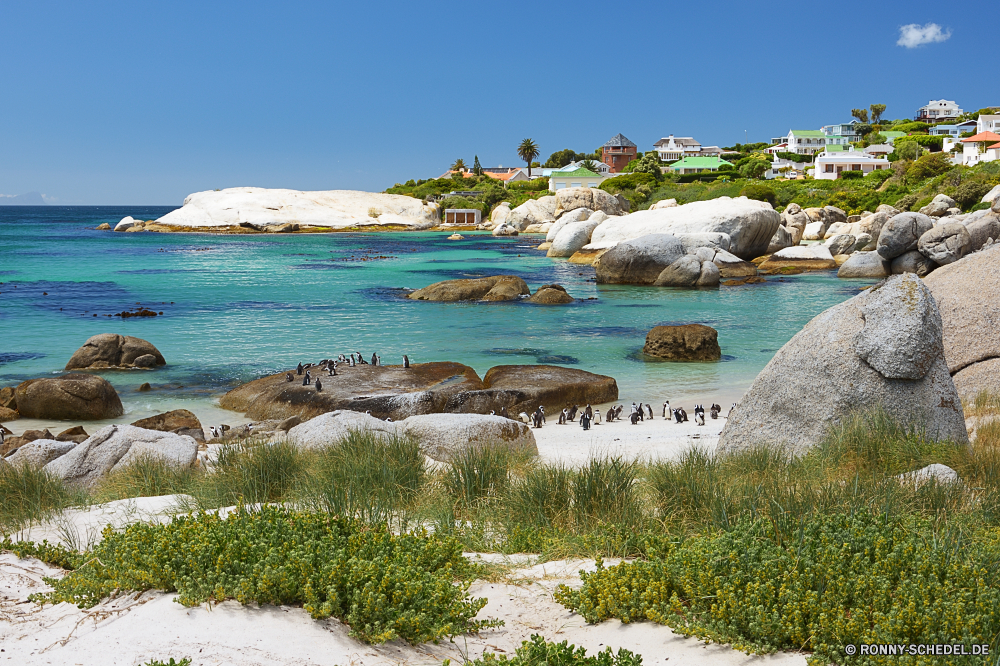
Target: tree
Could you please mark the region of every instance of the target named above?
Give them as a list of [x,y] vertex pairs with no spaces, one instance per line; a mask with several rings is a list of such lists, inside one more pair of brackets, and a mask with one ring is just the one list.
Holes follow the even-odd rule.
[[662,178],[663,173],[659,163],[659,159],[651,155],[643,155],[643,156],[631,162],[626,166],[626,170],[631,170],[632,173],[648,173],[658,180]]
[[582,162],[580,166],[594,173],[599,173],[599,169],[596,163],[592,159],[587,159]]
[[851,115],[857,119],[862,123],[868,123],[868,109],[852,109]]
[[483,170],[477,155],[476,154],[472,171],[474,175],[479,176],[483,175]]
[[451,167],[451,170],[459,172],[464,171],[468,168],[467,167],[463,159],[461,157],[455,161]]
[[873,104],[869,106],[871,113],[871,122],[874,124],[879,124],[881,120],[882,115],[887,108],[885,104]]
[[753,159],[749,160],[739,168],[740,175],[745,178],[759,178],[771,167],[771,163],[765,159]]
[[857,135],[863,137],[867,136],[868,134],[872,133],[873,129],[871,125],[865,122],[861,122],[863,123],[856,124],[854,128]]
[[519,144],[517,152],[521,159],[525,161],[528,167],[528,176],[530,179],[531,173],[531,162],[539,156],[540,152],[536,143],[531,138],[526,138]]

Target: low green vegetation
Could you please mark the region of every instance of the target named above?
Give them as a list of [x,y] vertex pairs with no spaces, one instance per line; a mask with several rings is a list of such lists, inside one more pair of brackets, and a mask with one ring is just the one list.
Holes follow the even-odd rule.
[[[386,193],[404,195],[438,203],[442,208],[481,209],[484,220],[496,205],[505,200],[514,208],[530,199],[548,195],[548,178],[512,183],[505,188],[502,182],[485,175],[468,175],[454,174],[450,177],[424,180],[410,180],[403,184],[397,184],[385,190]],[[450,192],[468,192],[476,194],[460,195],[451,195]]]
[[179,661],[176,661],[172,656],[168,661],[154,660],[145,663],[143,666],[191,666],[191,658],[183,658]]
[[[521,646],[517,648],[513,656],[500,655],[490,652],[485,653],[482,658],[464,662],[468,666],[642,666],[642,657],[624,649],[614,652],[610,647],[592,656],[587,656],[586,651],[582,646],[578,648],[565,641],[558,643],[547,642],[540,635],[532,635],[530,640],[523,641]],[[450,666],[450,661],[445,661],[443,666]]]

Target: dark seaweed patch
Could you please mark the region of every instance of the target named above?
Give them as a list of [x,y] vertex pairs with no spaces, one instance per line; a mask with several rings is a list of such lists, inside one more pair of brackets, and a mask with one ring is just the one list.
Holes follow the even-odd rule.
[[545,355],[536,357],[536,362],[540,364],[553,364],[572,365],[579,364],[579,359],[566,355]]
[[26,360],[36,359],[45,357],[45,354],[39,353],[13,352],[0,352],[0,365],[8,364]]

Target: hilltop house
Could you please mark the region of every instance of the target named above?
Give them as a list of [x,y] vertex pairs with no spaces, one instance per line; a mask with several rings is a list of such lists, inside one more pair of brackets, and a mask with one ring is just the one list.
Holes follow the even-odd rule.
[[704,172],[712,172],[717,171],[725,165],[734,166],[729,162],[717,156],[691,156],[683,158],[664,168],[679,174],[684,174]]
[[790,130],[787,136],[783,139],[787,145],[787,152],[803,155],[814,155],[819,152],[822,152],[827,144],[827,134],[820,130]]
[[1000,133],[1000,115],[988,115],[984,114],[979,116],[973,129],[976,133],[989,132]]
[[996,157],[996,152],[993,148],[1000,140],[1000,134],[989,131],[978,133],[970,137],[966,138],[960,140],[963,147],[961,159],[961,164],[968,166],[973,166],[980,163],[993,161]]
[[611,173],[621,173],[625,166],[637,156],[637,145],[619,133],[606,142],[602,148],[602,162],[606,164],[610,167]]
[[941,100],[932,100],[918,110],[915,120],[927,122],[939,122],[943,120],[954,119],[961,115],[963,111],[955,102],[943,99]]
[[[947,136],[951,136],[956,137],[962,134],[970,131],[974,133],[977,131],[977,121],[968,120],[964,122],[956,124],[940,124],[932,126],[927,130],[930,135]],[[1000,128],[1000,123],[997,127]]]
[[866,175],[876,170],[889,169],[890,165],[888,159],[856,151],[851,148],[850,150],[833,152],[824,152],[816,157],[816,164],[814,175],[816,179],[836,180],[845,171],[859,171]]
[[569,187],[584,187],[597,188],[607,177],[582,168],[578,168],[570,171],[553,170],[549,177],[549,190],[552,191]]
[[827,144],[842,145],[846,145],[854,141],[858,141],[861,137],[856,131],[856,126],[860,122],[855,119],[849,122],[821,127],[821,131],[827,136]]
[[[502,182],[506,186],[507,182],[527,181],[529,179],[526,173],[526,169],[496,167],[498,168],[482,167],[483,174],[491,178]],[[456,172],[453,170],[449,170],[443,174],[438,178],[451,178]],[[462,172],[463,178],[472,178],[474,175],[471,170],[466,170]],[[533,172],[533,176],[540,170],[536,169]]]
[[672,134],[665,138],[662,138],[653,145],[661,161],[673,161],[688,156],[721,156],[723,152],[719,146],[703,146],[697,141],[691,137],[676,137]]

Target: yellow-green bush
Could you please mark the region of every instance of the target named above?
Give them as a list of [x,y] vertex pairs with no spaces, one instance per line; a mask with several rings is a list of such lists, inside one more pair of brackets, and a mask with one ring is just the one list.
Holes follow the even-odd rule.
[[266,506],[257,512],[240,509],[225,519],[209,513],[177,518],[165,525],[134,524],[121,532],[106,529],[103,541],[81,559],[86,562],[61,579],[48,579],[55,591],[32,598],[37,601],[57,603],[63,601],[90,608],[116,589],[140,591],[154,589],[180,593],[176,601],[188,606],[234,599],[244,604],[301,605],[316,619],[334,616],[350,626],[352,635],[368,643],[384,642],[398,637],[416,643],[476,630],[497,623],[472,620],[487,600],[468,598],[466,593],[474,571],[462,556],[460,544],[454,538],[407,534],[399,536],[326,514],[293,512]]
[[[559,643],[546,642],[540,635],[532,635],[530,640],[524,641],[511,657],[488,652],[482,658],[465,662],[469,666],[642,666],[642,657],[623,648],[614,653],[610,647],[592,656],[587,656],[585,648],[572,646],[566,641]],[[449,662],[445,661],[445,666],[449,666]]]
[[[684,634],[734,645],[747,651],[812,650],[814,663],[881,663],[862,656],[846,657],[845,645],[957,643],[971,644],[994,642],[1000,630],[1000,555],[998,534],[971,544],[951,535],[934,534],[931,522],[916,518],[892,519],[865,511],[852,515],[815,516],[804,522],[796,539],[781,540],[768,520],[739,522],[731,531],[684,540],[654,558],[581,574],[585,585],[578,592],[561,585],[555,597],[593,623],[615,616],[625,622],[650,619]],[[917,663],[894,657],[894,664]]]

